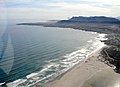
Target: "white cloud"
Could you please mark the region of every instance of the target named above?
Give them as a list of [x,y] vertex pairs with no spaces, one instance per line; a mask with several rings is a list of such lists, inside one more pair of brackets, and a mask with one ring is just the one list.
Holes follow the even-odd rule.
[[33,0],[0,0],[0,2],[6,2],[4,3],[9,2],[31,2]]
[[86,1],[97,2],[103,4],[116,5],[120,5],[120,0],[83,0]]
[[63,10],[69,13],[73,13],[71,14],[75,13],[74,14],[76,13],[76,15],[105,15],[103,14],[107,15],[110,11],[111,10],[107,8],[103,8],[88,4],[81,4],[77,3],[79,4],[74,4],[62,2],[58,3],[50,3],[49,6],[56,6],[60,7],[59,10]]
[[[100,10],[104,10],[99,8],[97,9],[93,9],[91,10],[87,9],[88,7],[91,8],[88,6],[82,6],[84,7],[80,6],[76,6],[80,8],[81,9],[76,9],[68,6],[67,8],[63,8],[58,10],[59,9],[51,9],[51,10],[43,8],[8,8],[6,9],[7,11],[7,17],[5,18],[12,19],[49,19],[47,20],[54,19],[64,19],[68,17],[70,17],[74,15],[87,15],[85,16],[94,15],[99,15],[106,14],[106,16],[108,12],[105,8],[105,11],[96,11],[99,9]],[[2,11],[5,11],[5,7],[4,9],[3,7],[4,10]]]
[[111,15],[115,15],[120,16],[120,6],[113,6],[110,10]]
[[62,8],[65,9],[77,10],[84,9],[85,11],[88,10],[94,10],[92,11],[98,10],[96,11],[100,10],[98,11],[103,10],[105,10],[103,11],[107,10],[107,8],[103,8],[95,6],[91,4],[78,4],[80,3],[74,4],[62,2],[59,3],[59,2],[56,3],[49,3],[48,6],[56,6],[57,8],[57,6]]
[[[88,0],[84,0],[86,1],[86,3],[76,3],[62,2],[61,1],[57,2],[50,2],[44,3],[43,1],[42,5],[46,6],[45,8],[39,7],[31,7],[32,8],[26,7],[20,7],[14,8],[16,7],[11,7],[7,8],[7,17],[11,19],[13,18],[14,19],[49,19],[47,20],[52,19],[64,19],[68,17],[74,16],[78,15],[77,16],[81,15],[86,16],[102,15],[109,16],[119,16],[120,12],[119,10],[120,8],[120,4],[119,6],[120,1],[118,0],[91,0],[92,3],[87,3]],[[41,6],[41,2],[33,2],[34,6],[38,5],[39,6],[39,3]],[[111,6],[110,7],[102,6],[102,5],[106,4]],[[3,10],[4,9],[6,9],[6,8],[3,7],[2,10],[0,8],[0,10],[4,12],[5,13],[5,10]],[[22,1],[26,1],[30,2],[32,0],[21,0],[22,3]],[[4,16],[1,11],[1,14],[0,12],[0,15],[1,17]],[[17,0],[13,0],[11,1],[15,1]]]

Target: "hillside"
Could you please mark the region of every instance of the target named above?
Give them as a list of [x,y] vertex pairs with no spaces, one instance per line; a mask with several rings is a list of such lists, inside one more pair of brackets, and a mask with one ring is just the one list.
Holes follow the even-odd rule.
[[116,24],[120,24],[120,20],[119,20],[115,18],[102,16],[86,17],[80,16],[78,17],[73,17],[68,20],[62,20],[57,22],[60,23],[71,23],[75,22],[82,23],[105,23]]

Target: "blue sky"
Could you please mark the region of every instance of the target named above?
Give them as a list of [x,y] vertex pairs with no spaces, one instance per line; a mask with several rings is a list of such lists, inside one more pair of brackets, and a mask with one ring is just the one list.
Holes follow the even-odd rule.
[[96,15],[113,16],[119,16],[120,12],[119,10],[120,8],[120,0],[0,0],[0,19],[8,18],[11,19],[42,19],[46,20],[57,19],[67,19],[68,17],[77,16],[92,16]]

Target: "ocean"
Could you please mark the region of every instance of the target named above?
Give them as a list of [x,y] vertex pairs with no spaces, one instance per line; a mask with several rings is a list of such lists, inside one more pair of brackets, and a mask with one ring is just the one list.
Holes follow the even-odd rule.
[[89,54],[98,48],[103,46],[104,45],[100,40],[104,38],[105,35],[86,31],[77,30],[69,28],[46,27],[38,26],[17,25],[15,24],[19,22],[5,21],[0,21],[0,82],[2,85],[5,81],[6,82],[8,87],[28,87],[34,85],[34,84],[39,82],[39,83],[43,84],[48,81],[53,79],[71,68],[75,65],[85,60],[88,55]]

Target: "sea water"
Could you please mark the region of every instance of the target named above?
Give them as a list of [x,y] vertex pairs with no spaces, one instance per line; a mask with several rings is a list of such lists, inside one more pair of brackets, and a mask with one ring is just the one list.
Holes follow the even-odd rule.
[[1,84],[5,82],[6,82],[8,87],[28,87],[33,85],[38,82],[42,84],[54,78],[63,73],[72,67],[85,59],[87,55],[91,53],[91,52],[99,47],[103,46],[103,43],[100,42],[100,39],[103,38],[104,34],[101,34],[89,32],[67,28],[47,27],[37,26],[17,25],[15,24],[19,22],[5,21],[1,21],[0,24],[0,82]]

